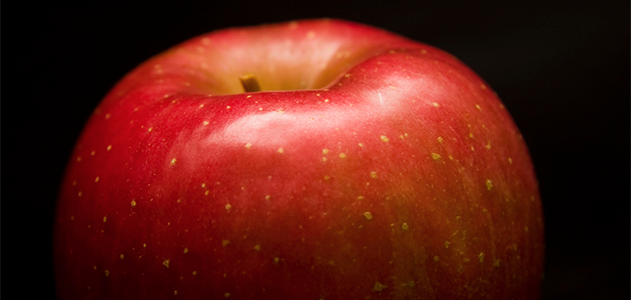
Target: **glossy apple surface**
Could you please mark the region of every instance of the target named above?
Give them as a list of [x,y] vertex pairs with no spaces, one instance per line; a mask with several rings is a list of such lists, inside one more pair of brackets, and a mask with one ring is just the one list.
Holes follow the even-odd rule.
[[[95,110],[76,146],[60,191],[55,226],[55,257],[58,294],[61,299],[387,299],[538,299],[544,254],[542,213],[537,183],[525,143],[507,111],[492,90],[464,64],[441,50],[371,27],[338,20],[309,20],[218,31],[185,42],[147,61],[123,78]],[[244,92],[238,77],[254,73],[263,92]]]

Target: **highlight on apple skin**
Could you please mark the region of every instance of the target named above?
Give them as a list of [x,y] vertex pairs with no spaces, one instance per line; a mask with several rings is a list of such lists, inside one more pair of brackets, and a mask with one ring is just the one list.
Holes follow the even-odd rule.
[[436,48],[373,27],[340,20],[318,19],[215,31],[184,42],[144,62],[118,82],[93,113],[75,147],[60,190],[55,220],[54,253],[58,298],[64,299],[538,299],[543,269],[544,241],[541,202],[534,171],[524,139],[498,97],[482,79],[456,58]]

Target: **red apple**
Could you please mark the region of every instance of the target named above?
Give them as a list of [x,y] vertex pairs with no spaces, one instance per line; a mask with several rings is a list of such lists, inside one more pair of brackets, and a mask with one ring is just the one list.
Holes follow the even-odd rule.
[[344,21],[324,19],[216,31],[185,42],[145,62],[122,79],[98,106],[78,141],[61,188],[55,224],[55,257],[58,294],[61,299],[158,299],[174,297],[200,299],[538,299],[544,254],[542,211],[536,178],[526,145],[504,106],[489,86],[456,58],[438,49],[375,28]]

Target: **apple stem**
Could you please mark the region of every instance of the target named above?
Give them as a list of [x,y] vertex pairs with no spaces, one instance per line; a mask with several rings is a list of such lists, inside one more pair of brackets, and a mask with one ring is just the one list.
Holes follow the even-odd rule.
[[261,91],[261,89],[255,75],[251,74],[246,74],[239,77],[240,80],[245,92],[247,93],[250,92],[256,92]]

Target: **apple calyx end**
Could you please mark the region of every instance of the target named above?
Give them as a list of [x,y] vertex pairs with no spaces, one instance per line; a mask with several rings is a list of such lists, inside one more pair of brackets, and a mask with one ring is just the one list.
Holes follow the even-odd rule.
[[252,92],[256,92],[261,91],[261,89],[257,79],[255,75],[254,75],[250,73],[249,74],[245,74],[239,77],[239,79],[242,85],[245,92],[247,93]]

